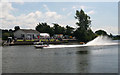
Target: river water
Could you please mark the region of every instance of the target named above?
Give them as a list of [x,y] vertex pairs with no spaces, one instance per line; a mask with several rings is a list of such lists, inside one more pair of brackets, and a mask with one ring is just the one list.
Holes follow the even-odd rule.
[[2,47],[2,72],[5,73],[117,73],[118,71],[118,47],[120,47],[116,44],[112,45],[102,45],[84,46],[77,46],[80,44],[76,43],[69,43],[66,45],[50,45],[50,47],[49,48],[37,49],[32,45],[28,45],[10,46]]

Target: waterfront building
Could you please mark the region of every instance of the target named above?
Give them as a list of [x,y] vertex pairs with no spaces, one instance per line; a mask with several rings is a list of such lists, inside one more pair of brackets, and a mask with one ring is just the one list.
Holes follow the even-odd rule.
[[21,39],[38,39],[39,35],[40,37],[40,32],[37,31],[32,29],[20,29],[14,32],[14,38]]

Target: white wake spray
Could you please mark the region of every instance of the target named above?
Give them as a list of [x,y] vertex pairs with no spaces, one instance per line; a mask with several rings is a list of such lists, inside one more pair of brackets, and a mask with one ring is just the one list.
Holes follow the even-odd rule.
[[48,45],[50,46],[45,48],[60,48],[73,47],[77,47],[86,46],[84,45]]
[[119,42],[115,42],[110,38],[106,36],[99,36],[97,37],[93,40],[87,43],[88,44],[78,45],[48,45],[50,46],[45,48],[60,48],[73,47],[78,47],[89,46],[93,46],[106,45],[117,45],[118,43]]
[[98,45],[115,45],[119,43],[117,42],[115,42],[110,38],[106,36],[98,36],[98,37],[91,41],[86,44],[86,46],[92,46],[95,45],[93,46]]

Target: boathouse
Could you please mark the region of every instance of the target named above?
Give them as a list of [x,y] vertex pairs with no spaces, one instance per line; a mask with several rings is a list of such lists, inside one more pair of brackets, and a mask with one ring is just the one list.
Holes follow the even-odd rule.
[[14,38],[21,39],[38,39],[40,35],[41,34],[37,31],[32,29],[20,29],[14,32]]

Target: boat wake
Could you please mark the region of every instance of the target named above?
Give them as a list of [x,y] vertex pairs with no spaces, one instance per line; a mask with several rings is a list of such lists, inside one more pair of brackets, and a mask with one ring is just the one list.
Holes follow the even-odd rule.
[[49,47],[44,47],[47,48],[60,48],[73,47],[80,47],[85,45],[49,45]]
[[114,41],[110,38],[106,36],[99,36],[95,38],[95,39],[91,41],[86,44],[88,46],[92,46],[95,45],[93,46],[98,45],[117,45],[118,43],[118,41]]
[[118,45],[118,44],[117,40],[116,42],[114,41],[110,38],[106,36],[99,36],[97,37],[93,40],[85,44],[81,45],[48,45],[50,46],[45,48],[60,48],[73,47],[77,47],[90,46],[98,46],[102,45],[100,46],[109,45]]

